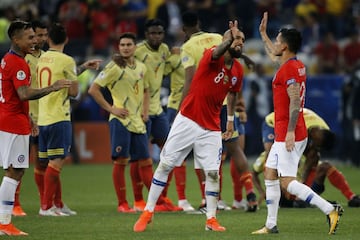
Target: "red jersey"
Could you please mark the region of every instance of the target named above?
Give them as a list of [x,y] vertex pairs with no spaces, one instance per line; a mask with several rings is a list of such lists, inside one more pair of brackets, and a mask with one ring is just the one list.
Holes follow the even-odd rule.
[[289,120],[289,108],[290,100],[287,93],[287,87],[292,84],[296,82],[300,83],[300,88],[301,108],[295,130],[295,141],[299,141],[304,140],[307,136],[307,132],[305,123],[303,115],[303,109],[304,105],[305,97],[306,72],[304,64],[300,61],[295,58],[292,58],[282,65],[276,73],[272,82],[273,97],[275,117],[275,124],[274,128],[275,134],[275,140],[281,142],[285,141]]
[[241,65],[238,61],[234,60],[231,69],[226,69],[223,56],[216,60],[211,59],[214,48],[205,50],[203,57],[200,61],[190,87],[188,95],[184,99],[180,108],[181,114],[191,119],[197,123],[202,127],[209,130],[220,131],[220,112],[225,98],[228,92],[239,92],[242,84],[243,74],[243,69]]
[[17,93],[17,89],[21,86],[29,86],[31,79],[30,69],[24,58],[12,52],[10,52],[5,55],[1,61],[0,74],[0,130],[11,133],[22,135],[30,134],[31,125],[30,127],[29,108],[28,101],[21,101]]

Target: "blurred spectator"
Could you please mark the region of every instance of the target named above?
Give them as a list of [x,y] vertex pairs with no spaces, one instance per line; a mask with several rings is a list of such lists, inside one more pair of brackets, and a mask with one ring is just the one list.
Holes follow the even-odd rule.
[[90,17],[91,25],[91,55],[99,55],[105,57],[110,56],[110,42],[112,33],[114,28],[113,24],[115,20],[111,14],[108,14],[107,9],[110,5],[110,1],[101,1],[96,4],[92,6]]
[[[346,33],[346,28],[351,24],[348,24],[348,20],[347,13],[348,13],[351,6],[351,0],[326,0],[326,23],[325,23],[328,28],[327,31],[331,31],[334,32],[336,38],[343,38],[345,33]],[[351,14],[348,15],[351,16]]]
[[39,15],[42,20],[43,21],[49,24],[50,22],[55,21],[58,17],[58,13],[60,6],[64,1],[65,0],[38,0],[38,3]]
[[178,45],[179,42],[178,39],[182,39],[183,35],[182,26],[182,22],[181,13],[184,9],[184,7],[180,5],[179,5],[177,0],[165,0],[163,4],[158,7],[156,15],[156,18],[160,19],[164,24],[164,25],[166,32],[165,42],[170,45]]
[[186,5],[187,9],[198,13],[199,21],[201,24],[201,29],[208,32],[214,32],[217,30],[213,28],[213,23],[214,17],[212,16],[213,10],[213,1],[211,0],[189,0]]
[[145,35],[144,37],[145,27],[144,29],[146,18],[147,20],[148,12],[148,4],[146,0],[132,0],[125,4],[123,9],[126,14],[126,19],[130,19],[135,21],[137,30],[137,39],[144,39]]
[[67,0],[60,5],[58,16],[59,20],[65,28],[67,32],[68,37],[70,41],[66,46],[65,52],[71,54],[76,60],[81,61],[81,59],[85,58],[86,52],[89,45],[87,26],[88,18],[88,6],[86,2],[79,0]]
[[13,8],[9,7],[10,8],[1,9],[0,12],[0,59],[2,58],[9,49],[10,47],[10,40],[7,33],[9,25],[15,18],[15,14]]
[[[255,17],[256,11],[256,5],[255,0],[241,1],[230,1],[229,19],[237,19],[239,22],[239,26],[241,26],[247,40],[248,39],[253,38],[254,34]],[[258,32],[258,30],[255,31]]]
[[318,11],[317,6],[311,1],[313,0],[301,0],[297,5],[295,9],[295,14],[298,16],[304,17],[305,18],[312,13],[317,13]]
[[350,37],[350,41],[345,45],[342,52],[343,56],[344,64],[344,68],[347,73],[351,73],[354,69],[360,59],[360,46],[359,35],[357,32],[353,32]]
[[339,48],[338,44],[335,40],[334,36],[332,32],[327,32],[324,36],[321,42],[319,42],[314,51],[314,52],[317,57],[317,61],[318,73],[323,74],[333,74],[338,73],[339,67],[340,48]]

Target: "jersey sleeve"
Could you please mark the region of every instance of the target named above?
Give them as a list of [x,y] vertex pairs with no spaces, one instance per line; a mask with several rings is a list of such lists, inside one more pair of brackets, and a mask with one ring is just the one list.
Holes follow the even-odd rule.
[[111,61],[105,67],[97,76],[94,81],[96,83],[102,87],[104,87],[108,85],[113,81],[118,79],[118,73],[116,69],[115,62]]
[[13,77],[12,79],[16,90],[20,87],[23,86],[29,86],[31,78],[30,69],[24,60],[24,62],[18,62],[11,65],[15,67],[12,69]]
[[184,68],[185,69],[192,66],[196,65],[195,60],[191,53],[191,49],[184,46],[181,50],[181,61]]
[[72,60],[70,64],[66,65],[64,68],[64,74],[66,78],[66,79],[74,81],[77,81],[76,65],[75,61]]

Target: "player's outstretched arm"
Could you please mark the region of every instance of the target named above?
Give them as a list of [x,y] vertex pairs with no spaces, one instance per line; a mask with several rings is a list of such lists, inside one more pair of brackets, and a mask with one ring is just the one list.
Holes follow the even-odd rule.
[[267,12],[264,12],[263,17],[259,26],[259,30],[262,40],[264,44],[265,50],[267,54],[273,62],[274,62],[278,63],[279,59],[278,61],[279,58],[273,54],[274,50],[274,46],[271,40],[268,36],[266,30],[267,30],[268,14]]
[[21,101],[28,100],[35,100],[47,95],[52,92],[57,91],[64,88],[70,88],[72,85],[72,80],[62,79],[57,81],[54,84],[44,88],[32,88],[28,86],[22,86],[17,89],[17,93]]

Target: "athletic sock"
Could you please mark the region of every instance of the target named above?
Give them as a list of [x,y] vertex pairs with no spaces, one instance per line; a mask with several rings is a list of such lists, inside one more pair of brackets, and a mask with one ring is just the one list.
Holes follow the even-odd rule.
[[126,199],[126,191],[125,172],[125,165],[115,162],[114,161],[112,174],[113,182],[114,186],[118,201],[118,206],[122,204],[123,203],[127,202]]
[[243,197],[242,194],[243,190],[242,192],[243,185],[240,179],[241,176],[238,171],[235,165],[233,158],[231,158],[230,161],[230,171],[232,179],[233,190],[234,196],[234,200],[239,201],[241,201]]
[[350,187],[343,174],[334,167],[332,167],[328,170],[327,175],[329,181],[332,185],[341,191],[343,195],[348,199],[346,200],[350,200],[355,196],[354,192],[351,191]]
[[240,181],[245,188],[246,192],[246,194],[248,194],[254,192],[252,177],[252,176],[251,172],[247,171],[247,172],[242,173],[240,179]]
[[205,173],[206,178],[205,183],[205,190],[206,208],[207,212],[206,213],[207,219],[209,219],[213,217],[216,217],[217,203],[219,196],[220,185],[219,180],[219,174],[217,178],[213,178],[209,177],[209,175],[206,170]]
[[141,178],[141,177],[139,173],[139,166],[138,161],[133,161],[135,162],[130,162],[130,175],[132,183],[133,192],[135,201],[139,201],[143,200],[143,192],[142,194],[143,186],[144,185]]
[[280,181],[278,180],[265,180],[266,191],[266,195],[267,213],[267,217],[265,226],[270,229],[277,225],[277,220],[279,205],[280,198],[281,194],[280,185]]
[[178,200],[182,200],[186,199],[185,189],[186,187],[186,169],[185,160],[182,165],[174,168],[174,172],[176,187],[177,194],[178,196]]
[[287,191],[291,194],[295,195],[300,199],[308,203],[316,206],[323,212],[327,215],[334,209],[333,205],[328,202],[317,194],[310,188],[304,184],[301,183],[296,180],[292,180],[289,184],[287,188]]
[[6,176],[4,176],[2,180],[2,182],[0,186],[0,224],[9,224],[11,221],[11,216],[14,205],[14,201],[15,193],[18,183],[19,182],[14,179],[10,178]]
[[42,201],[44,193],[44,182],[45,170],[47,169],[34,168],[34,178],[36,185],[37,186],[40,199],[40,203]]
[[49,164],[45,172],[44,181],[44,196],[42,203],[42,210],[46,210],[52,207],[53,203],[53,200],[56,189],[58,186],[59,178],[60,174],[60,170],[56,169],[52,166]]

